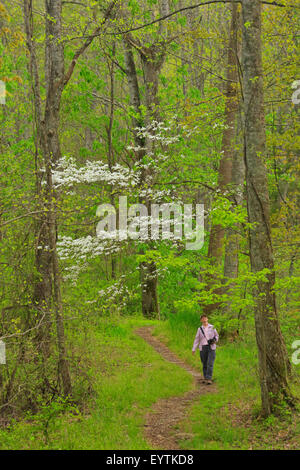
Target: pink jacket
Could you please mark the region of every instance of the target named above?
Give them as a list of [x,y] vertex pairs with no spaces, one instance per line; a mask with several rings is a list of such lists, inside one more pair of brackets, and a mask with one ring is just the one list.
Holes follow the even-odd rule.
[[[209,339],[216,337],[216,341],[218,341],[219,337],[218,333],[217,333],[216,329],[214,329],[213,325],[209,324],[208,325],[208,329],[207,334],[202,326],[204,333],[205,331],[206,338],[205,337],[202,333],[200,327],[198,328],[194,342],[192,350],[194,352],[197,348],[198,344],[200,352],[202,350],[202,346],[208,344],[205,338]],[[211,347],[212,351],[216,349],[216,344],[212,344]]]

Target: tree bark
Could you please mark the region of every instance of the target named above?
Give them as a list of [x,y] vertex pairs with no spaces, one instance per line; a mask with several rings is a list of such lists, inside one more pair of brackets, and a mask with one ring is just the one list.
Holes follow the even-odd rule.
[[[231,182],[235,132],[235,124],[238,104],[237,85],[237,40],[238,8],[237,4],[232,4],[232,13],[229,40],[227,66],[226,78],[225,105],[225,117],[224,121],[225,127],[223,134],[222,145],[222,154],[219,167],[218,182],[218,187],[223,194]],[[219,264],[222,260],[224,236],[225,236],[225,229],[218,224],[211,227],[208,252],[208,256],[215,259],[215,263]]]
[[[240,206],[242,204],[244,197],[244,189],[245,169],[243,157],[243,149],[241,131],[241,120],[238,116],[236,131],[236,147],[234,151],[232,170],[232,174],[231,197],[234,207]],[[225,279],[233,279],[237,278],[239,261],[238,256],[240,241],[240,234],[241,228],[239,223],[234,226],[226,229],[226,240],[224,264],[224,275]]]
[[[34,282],[33,297],[33,304],[38,310],[41,316],[45,316],[46,324],[41,326],[37,332],[36,340],[38,347],[46,360],[50,354],[50,340],[52,281],[51,255],[49,250],[45,249],[49,241],[49,227],[45,215],[41,214],[40,218],[34,222],[35,248],[35,265],[38,275],[38,279]],[[24,19],[26,39],[26,43],[29,53],[29,59],[28,68],[31,79],[32,94],[34,102],[34,114],[36,133],[35,175],[36,181],[37,210],[45,210],[44,200],[46,199],[46,188],[43,188],[41,182],[43,174],[40,170],[39,151],[41,139],[42,106],[40,92],[40,83],[35,43],[33,39],[33,27],[32,4],[32,0],[24,0]]]
[[266,275],[267,281],[257,280],[254,294],[257,301],[255,312],[256,339],[257,343],[262,406],[263,417],[277,411],[283,402],[292,406],[293,402],[287,380],[287,354],[279,323],[274,290],[275,275],[270,226],[270,207],[267,178],[267,172],[264,160],[266,149],[266,140],[264,114],[263,82],[261,42],[261,2],[257,0],[242,0],[243,34],[242,57],[244,106],[244,156],[246,171],[248,217],[251,227],[249,232],[251,268],[254,273],[259,273],[265,269],[269,271]]
[[[125,56],[126,72],[128,81],[130,96],[130,103],[136,113],[133,119],[135,145],[137,146],[137,160],[142,163],[142,159],[147,153],[152,151],[151,140],[144,137],[139,134],[138,129],[144,125],[140,108],[141,104],[140,91],[132,47],[130,39],[125,37],[124,40]],[[145,262],[140,263],[141,300],[142,308],[142,312],[145,317],[151,318],[159,315],[159,306],[157,285],[158,281],[156,266],[155,262]],[[157,98],[158,80],[158,76],[155,72],[155,65],[151,66],[146,56],[142,55],[145,76],[146,94],[146,103],[148,111],[148,116],[147,123],[150,124],[150,115],[153,119],[158,118],[158,103]],[[141,164],[140,190],[146,182],[149,184],[149,175]],[[147,204],[149,214],[150,202],[141,197],[138,202]],[[145,252],[141,249],[140,254]]]
[[[237,116],[235,146],[233,158],[232,173],[232,182],[230,192],[234,210],[238,207],[242,205],[244,198],[244,191],[245,169],[243,154],[242,114],[242,104],[240,101],[239,106],[239,110]],[[238,223],[233,226],[226,229],[226,238],[224,264],[224,281],[229,282],[224,291],[228,291],[230,294],[230,290],[234,285],[234,279],[238,278],[239,266],[239,255],[241,236],[242,227],[240,223]],[[232,301],[230,297],[228,301],[224,307],[224,309],[232,318],[234,314],[231,309]]]
[[[115,77],[114,62],[108,62],[109,76],[109,84],[110,96],[109,109],[107,113],[109,116],[109,122],[107,126],[106,124],[107,140],[108,143],[107,150],[108,166],[111,172],[115,163],[113,147],[113,132],[114,112],[115,102],[114,104],[115,88]],[[111,275],[112,279],[116,279],[117,271],[117,257],[114,253],[111,256]],[[111,187],[110,198],[110,202],[114,207],[115,203],[115,199],[113,191],[113,187]],[[115,58],[116,45],[113,41],[112,52],[112,57]]]
[[59,374],[61,378],[65,395],[69,395],[71,391],[71,382],[66,352],[63,318],[62,312],[61,293],[58,260],[56,246],[57,231],[56,210],[56,195],[53,187],[52,178],[53,168],[61,156],[59,133],[61,96],[64,86],[64,53],[61,30],[61,19],[62,5],[61,0],[53,0],[45,1],[46,18],[45,23],[46,36],[45,57],[46,98],[44,114],[42,115],[38,68],[34,45],[32,38],[33,29],[32,22],[32,0],[24,0],[24,14],[27,43],[30,55],[37,134],[45,168],[45,186],[43,190],[39,180],[38,185],[38,196],[42,201],[44,211],[37,230],[36,264],[40,277],[34,289],[34,301],[37,307],[47,312],[48,318],[52,306],[55,312],[58,350],[59,358]]
[[[222,145],[222,151],[219,168],[218,179],[218,185],[219,189],[223,195],[227,195],[232,178],[232,168],[234,156],[234,149],[236,129],[236,121],[238,106],[238,93],[237,88],[238,84],[237,67],[237,53],[238,13],[238,4],[231,4],[232,11],[229,38],[226,77],[225,100],[225,113],[224,122],[225,128],[223,132]],[[213,266],[218,266],[222,264],[225,229],[219,224],[213,223],[211,227],[208,250],[208,256]],[[208,316],[214,310],[219,307],[220,303],[216,302],[205,306],[204,311]],[[217,295],[221,295],[223,291],[222,286],[213,292]],[[208,278],[208,286],[215,280]]]

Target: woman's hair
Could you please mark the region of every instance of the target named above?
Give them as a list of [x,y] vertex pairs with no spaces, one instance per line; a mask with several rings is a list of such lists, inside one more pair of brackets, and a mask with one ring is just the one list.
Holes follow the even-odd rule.
[[202,314],[200,318],[201,319],[205,317],[206,318],[208,318],[206,314]]

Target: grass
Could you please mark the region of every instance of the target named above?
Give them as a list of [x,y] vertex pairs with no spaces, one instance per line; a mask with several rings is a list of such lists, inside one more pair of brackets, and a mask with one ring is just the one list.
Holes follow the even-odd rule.
[[[80,357],[85,359],[79,366],[92,381],[92,393],[86,395],[86,402],[79,413],[67,408],[64,413],[59,412],[60,406],[46,407],[38,414],[12,424],[9,429],[0,430],[0,449],[66,449],[141,450],[150,448],[143,436],[143,426],[145,414],[158,399],[183,394],[192,388],[192,376],[176,365],[165,361],[156,351],[133,331],[140,326],[155,325],[154,333],[185,361],[200,369],[200,355],[192,356],[191,349],[196,331],[198,319],[179,315],[168,322],[148,321],[140,317],[107,319],[101,318],[96,327],[83,333],[79,330],[73,333],[73,363]],[[299,446],[300,420],[296,413],[290,414],[286,410],[280,418],[272,417],[262,421],[258,416],[260,401],[256,362],[256,349],[254,339],[250,336],[239,342],[218,345],[214,374],[218,392],[200,396],[189,409],[188,417],[180,426],[182,433],[190,437],[180,443],[182,449],[219,449],[294,449]],[[74,386],[74,398],[82,396],[83,388],[79,380]],[[299,382],[294,384],[294,394],[299,395]]]
[[[182,449],[198,450],[259,449],[299,449],[300,423],[299,415],[296,410],[292,413],[283,407],[280,417],[272,416],[265,421],[259,418],[260,404],[260,393],[256,357],[256,346],[253,338],[249,335],[240,342],[222,344],[218,345],[214,371],[214,376],[217,387],[217,393],[202,395],[193,405],[190,409],[188,417],[181,425],[183,432],[194,437],[181,442]],[[194,337],[197,329],[192,321],[188,323],[184,317],[179,315],[170,321],[159,324],[155,330],[155,334],[166,342],[171,349],[187,362],[197,368],[201,369],[201,365],[199,355],[192,356],[191,351]],[[294,396],[300,396],[299,375],[293,386]]]
[[25,421],[16,423],[7,430],[0,430],[0,449],[101,449],[105,450],[112,449],[149,449],[149,445],[145,441],[143,437],[143,424],[144,416],[154,402],[160,398],[183,394],[191,387],[192,379],[190,374],[173,364],[166,362],[141,338],[132,331],[139,326],[158,323],[135,318],[131,320],[122,319],[120,324],[109,321],[102,323],[89,339],[89,350],[93,356],[89,366],[92,369],[88,372],[95,375],[94,392],[94,397],[86,407],[90,412],[87,416],[68,413],[56,416],[50,426],[48,443],[43,430],[43,419],[36,420],[34,416]]

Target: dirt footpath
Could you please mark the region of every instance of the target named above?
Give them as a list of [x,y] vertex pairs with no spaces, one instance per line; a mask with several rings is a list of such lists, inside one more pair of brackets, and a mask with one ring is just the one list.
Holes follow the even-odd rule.
[[153,448],[167,450],[179,450],[179,441],[185,439],[191,438],[193,436],[183,432],[178,429],[178,424],[186,418],[189,407],[192,403],[199,395],[216,391],[215,385],[206,385],[201,383],[202,374],[198,371],[178,358],[169,348],[157,339],[151,335],[153,327],[142,327],[134,332],[142,337],[147,342],[166,360],[176,364],[190,373],[194,378],[194,382],[193,389],[182,395],[159,400],[153,405],[152,409],[146,416],[144,428],[145,428],[144,434],[146,439]]

